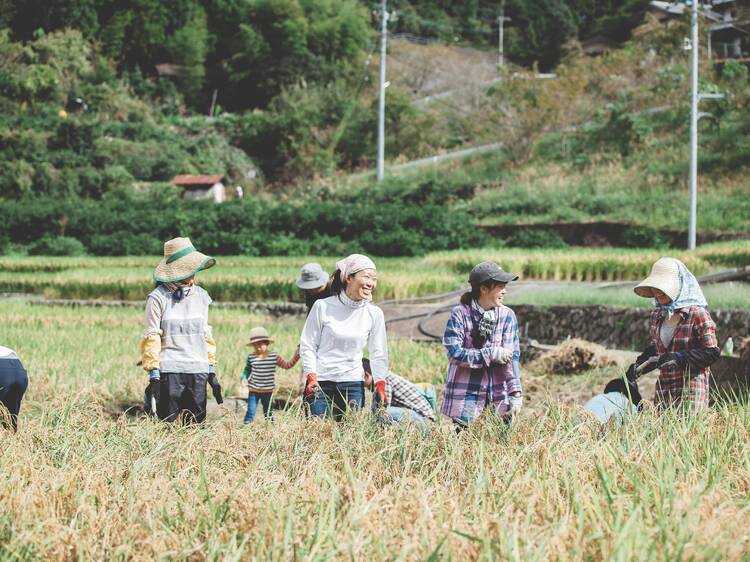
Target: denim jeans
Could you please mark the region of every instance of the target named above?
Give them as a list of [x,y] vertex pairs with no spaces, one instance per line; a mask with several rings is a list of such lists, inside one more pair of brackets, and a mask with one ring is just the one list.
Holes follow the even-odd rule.
[[258,403],[260,402],[265,413],[265,418],[272,418],[272,392],[254,392],[250,391],[248,394],[246,414],[244,420],[244,424],[249,424],[254,420],[257,410]]
[[314,417],[324,417],[331,414],[336,421],[341,421],[346,410],[352,410],[357,411],[362,409],[364,405],[364,381],[358,381],[342,382],[338,383],[330,381],[322,381],[319,383],[321,391],[310,399],[306,399],[310,409],[310,415]]

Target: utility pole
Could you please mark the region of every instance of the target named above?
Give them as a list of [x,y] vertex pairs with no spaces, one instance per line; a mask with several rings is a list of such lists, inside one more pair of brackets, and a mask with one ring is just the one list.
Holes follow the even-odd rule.
[[385,117],[386,73],[387,28],[387,22],[388,16],[386,6],[386,0],[381,0],[381,43],[379,84],[380,88],[379,103],[378,126],[377,165],[377,181],[380,182],[384,176],[384,151]]
[[692,69],[691,78],[691,109],[690,132],[689,189],[690,194],[689,201],[688,250],[694,250],[696,246],[697,214],[697,163],[698,141],[698,104],[699,100],[698,81],[698,0],[691,0],[691,65]]
[[510,18],[506,18],[504,14],[505,1],[502,1],[500,9],[500,14],[497,20],[498,22],[498,69],[502,72],[504,65],[504,24],[506,21],[510,21]]

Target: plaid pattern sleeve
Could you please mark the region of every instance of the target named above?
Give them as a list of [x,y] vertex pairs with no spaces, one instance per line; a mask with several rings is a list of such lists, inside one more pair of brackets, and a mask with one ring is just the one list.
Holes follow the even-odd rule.
[[386,393],[389,404],[399,407],[403,407],[415,411],[424,417],[431,420],[435,421],[435,415],[431,405],[417,386],[408,381],[402,377],[393,373],[388,373],[386,380]]
[[473,369],[482,368],[490,365],[492,354],[491,346],[486,346],[481,349],[473,349],[466,346],[466,335],[471,332],[471,315],[469,310],[468,314],[465,306],[457,306],[452,311],[444,333],[443,342],[450,360],[461,365]]
[[[677,312],[682,316],[667,347],[663,344],[659,333],[664,314],[657,310],[652,314],[650,324],[650,339],[659,354],[671,352],[685,354],[690,350],[700,349],[719,348],[716,336],[716,326],[709,313],[704,307],[693,306]],[[672,365],[661,369],[657,385],[656,401],[661,406],[675,405],[685,400],[694,409],[699,409],[708,405],[709,395],[709,382],[711,371],[708,366],[700,370],[692,370],[686,360],[680,365]]]
[[505,307],[501,310],[507,313],[502,324],[502,328],[499,334],[500,338],[499,342],[501,346],[512,351],[511,372],[507,380],[507,393],[519,392],[522,391],[520,377],[520,344],[518,322],[515,313],[510,309]]

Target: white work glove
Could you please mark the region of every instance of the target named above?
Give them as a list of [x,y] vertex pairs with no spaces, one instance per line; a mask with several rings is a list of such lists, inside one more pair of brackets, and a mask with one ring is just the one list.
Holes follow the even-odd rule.
[[511,415],[515,415],[519,414],[523,406],[523,395],[514,396],[510,395],[509,398],[509,412]]
[[513,355],[512,351],[502,347],[498,347],[493,348],[492,357],[492,361],[499,364],[506,364],[511,361]]

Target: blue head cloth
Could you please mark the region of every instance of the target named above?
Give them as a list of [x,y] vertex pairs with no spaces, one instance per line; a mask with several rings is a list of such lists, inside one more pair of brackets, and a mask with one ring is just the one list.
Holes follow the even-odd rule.
[[667,305],[662,305],[654,298],[654,303],[657,308],[667,313],[669,317],[677,310],[692,306],[707,307],[708,304],[696,278],[680,260],[674,259],[678,266],[680,279],[680,287],[679,296]]

